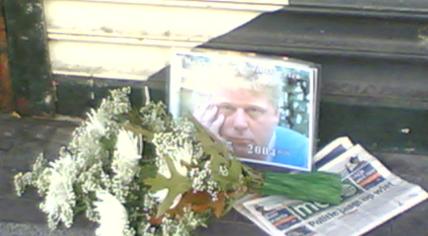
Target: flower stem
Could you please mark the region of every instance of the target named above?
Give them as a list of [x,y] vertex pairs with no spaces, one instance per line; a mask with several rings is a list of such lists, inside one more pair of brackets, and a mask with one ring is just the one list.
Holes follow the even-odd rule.
[[339,204],[341,201],[342,184],[339,176],[335,174],[324,172],[316,172],[295,174],[270,172],[263,173],[264,181],[262,186],[259,190],[259,192],[265,195],[284,195],[292,199],[295,199],[307,201],[313,201],[332,204]]

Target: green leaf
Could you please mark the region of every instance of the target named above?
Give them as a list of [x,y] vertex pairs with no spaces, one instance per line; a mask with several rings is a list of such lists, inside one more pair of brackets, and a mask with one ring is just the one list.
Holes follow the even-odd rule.
[[229,170],[229,174],[228,176],[231,182],[232,181],[234,183],[238,183],[242,175],[242,164],[239,160],[233,159],[232,161],[231,159],[231,164]]
[[189,116],[189,120],[190,120],[194,123],[196,130],[196,134],[197,140],[199,140],[205,153],[212,156],[212,157],[217,156],[219,156],[223,158],[223,159],[229,155],[228,150],[226,145],[213,134],[198,122],[193,116]]
[[173,204],[176,197],[191,189],[191,181],[186,177],[179,174],[177,170],[176,170],[172,161],[169,157],[165,157],[164,159],[166,162],[169,170],[171,174],[171,178],[167,178],[162,175],[158,174],[155,178],[148,178],[144,181],[146,185],[150,186],[150,192],[156,192],[163,189],[167,189],[168,191],[167,196],[159,206],[157,216],[158,217],[164,214]]
[[227,168],[228,164],[227,160],[223,157],[217,154],[213,153],[212,155],[211,153],[211,160],[210,167],[212,175],[215,181],[219,184],[221,189],[226,190],[229,186],[230,185],[227,176],[224,176],[220,174],[220,166],[225,165]]
[[217,167],[212,164],[211,167],[214,180],[217,181],[223,191],[231,191],[235,189],[236,189],[236,185],[240,185],[241,183],[240,178],[241,180],[242,174],[242,166],[241,162],[235,159],[229,161],[230,166],[228,168],[228,175],[224,176],[219,173],[219,166]]
[[[232,157],[234,159],[230,159],[231,156],[228,149],[226,145],[213,134],[208,130],[201,125],[192,115],[189,119],[195,124],[196,130],[196,135],[198,140],[200,141],[205,153],[211,156],[211,164],[210,166],[213,177],[219,184],[221,189],[225,191],[233,190],[235,185],[240,184],[240,180],[242,173],[242,165],[240,161]],[[229,172],[228,176],[224,176],[220,174],[219,169],[222,165],[226,167]]]

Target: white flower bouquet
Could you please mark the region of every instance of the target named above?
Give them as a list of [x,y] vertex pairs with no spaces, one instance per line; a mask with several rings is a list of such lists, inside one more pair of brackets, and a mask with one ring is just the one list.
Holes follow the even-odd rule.
[[70,227],[76,215],[84,213],[87,218],[98,223],[96,235],[190,235],[195,228],[206,225],[207,219],[212,216],[220,217],[230,210],[235,200],[250,192],[256,192],[264,194],[284,194],[291,198],[324,202],[336,204],[340,202],[341,184],[338,176],[326,173],[293,174],[256,171],[242,163],[228,151],[226,145],[219,141],[191,117],[174,120],[161,103],[150,103],[138,110],[132,109],[128,98],[129,88],[111,90],[111,95],[103,100],[99,108],[90,112],[86,121],[74,131],[70,144],[60,150],[58,159],[49,163],[40,154],[30,172],[17,174],[14,179],[17,194],[21,195],[27,186],[35,187],[44,200],[40,205],[41,210],[47,214],[49,228],[54,229],[61,223],[66,227]]

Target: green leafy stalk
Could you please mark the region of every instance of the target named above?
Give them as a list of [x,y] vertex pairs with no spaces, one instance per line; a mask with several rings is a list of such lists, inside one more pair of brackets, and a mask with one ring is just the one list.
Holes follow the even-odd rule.
[[340,176],[331,173],[323,172],[316,172],[295,174],[271,172],[266,172],[262,174],[264,180],[262,186],[258,189],[261,194],[268,195],[285,195],[291,199],[295,199],[307,201],[313,201],[334,204],[339,204],[341,201],[342,186]]

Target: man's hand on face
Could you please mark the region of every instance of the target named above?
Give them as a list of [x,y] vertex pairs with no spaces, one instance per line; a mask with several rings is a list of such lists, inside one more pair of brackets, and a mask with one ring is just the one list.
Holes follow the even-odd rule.
[[219,114],[218,110],[219,110],[217,106],[213,104],[208,104],[198,107],[194,112],[194,116],[202,125],[208,129],[221,140],[223,140],[220,135],[220,130],[224,122],[225,118],[223,114]]

